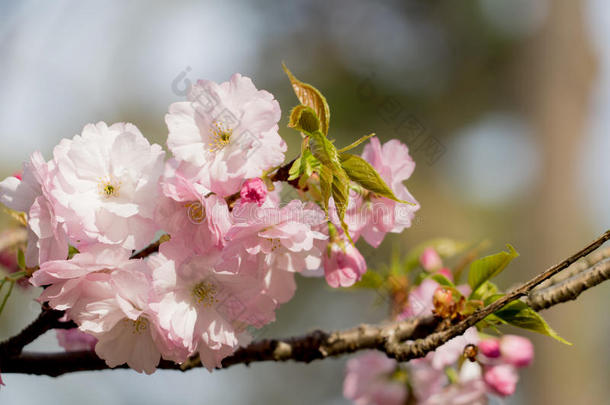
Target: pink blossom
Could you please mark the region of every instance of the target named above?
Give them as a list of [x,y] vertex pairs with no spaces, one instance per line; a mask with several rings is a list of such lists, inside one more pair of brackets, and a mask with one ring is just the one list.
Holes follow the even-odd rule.
[[278,133],[278,122],[280,118],[280,108],[278,103],[269,92],[256,89],[250,78],[235,73],[229,81],[218,84],[211,81],[200,80],[190,90],[187,101],[172,104],[166,117],[169,133],[167,145],[178,160],[188,162],[199,168],[205,168],[208,175],[208,188],[213,192],[224,197],[239,191],[244,179],[260,177],[263,171],[283,163],[286,144]]
[[68,256],[68,243],[64,223],[55,215],[54,202],[49,190],[51,174],[56,170],[53,162],[46,162],[39,152],[34,152],[28,161],[24,163],[22,176],[16,177],[9,177],[0,183],[0,202],[13,210],[25,212],[28,223],[28,242],[25,254],[26,263],[27,267],[34,267],[48,260],[62,259]]
[[500,346],[498,338],[488,338],[481,341],[478,346],[480,353],[489,358],[497,358],[501,356],[500,350]]
[[265,267],[294,272],[299,272],[307,270],[315,270],[320,267],[322,254],[318,242],[326,240],[327,236],[316,230],[325,221],[323,212],[314,204],[305,204],[298,200],[294,200],[280,209],[271,202],[260,207],[256,204],[249,203],[237,205],[232,212],[235,224],[227,234],[227,239],[234,246],[226,250],[224,257],[227,263],[234,263],[233,267],[250,262],[242,254],[257,255],[263,255]]
[[419,209],[419,205],[409,192],[402,182],[410,177],[415,167],[415,163],[410,156],[407,146],[396,140],[391,140],[382,146],[375,136],[365,147],[362,157],[374,167],[399,199],[413,203],[414,205],[396,202],[387,198],[367,194],[363,196],[357,193],[350,193],[350,199],[346,214],[346,222],[349,226],[350,232],[354,240],[361,236],[373,247],[378,247],[388,232],[399,233],[410,226],[415,213]]
[[514,394],[518,379],[518,375],[515,368],[513,366],[506,364],[501,364],[503,365],[492,366],[485,369],[483,378],[488,387],[493,390],[493,392],[501,396],[508,396]]
[[524,337],[516,335],[505,335],[500,339],[499,348],[503,361],[516,367],[523,367],[528,366],[532,362],[534,355],[534,349],[530,340]]
[[154,263],[153,279],[155,294],[158,298],[151,306],[158,315],[161,327],[167,331],[170,340],[178,341],[191,352],[199,352],[203,364],[210,370],[221,365],[222,359],[234,352],[247,325],[259,327],[275,319],[276,302],[261,292],[265,289],[264,281],[252,275],[218,271],[214,267],[218,259],[218,255],[195,256],[185,261],[181,259],[179,246],[173,246],[171,241],[162,245],[161,254],[153,259]]
[[0,373],[0,386],[5,386],[5,384],[2,379],[1,372]]
[[392,373],[398,366],[395,360],[387,358],[384,353],[376,352],[367,352],[356,357],[348,361],[346,370],[346,374],[343,387],[343,393],[344,397],[351,400],[358,405],[400,405],[405,403],[407,396],[407,390],[405,385],[390,379]]
[[431,279],[424,279],[419,285],[410,291],[408,298],[407,305],[402,313],[398,317],[399,320],[403,320],[415,316],[423,316],[431,314],[434,308],[433,301],[433,297],[436,290],[439,286],[437,282]]
[[94,350],[97,340],[96,338],[77,329],[76,327],[72,329],[56,329],[56,334],[59,345],[68,351]]
[[158,192],[158,180],[162,172],[164,153],[159,145],[150,145],[133,124],[119,123],[108,126],[102,122],[85,126],[81,135],[77,135],[72,139],[64,139],[54,150],[54,162],[57,167],[57,173],[52,180],[51,193],[56,202],[54,206],[57,215],[66,223],[68,233],[72,241],[79,249],[93,243],[117,244],[127,249],[141,249],[151,241],[157,229],[153,219]]
[[432,271],[440,269],[442,265],[442,261],[435,249],[431,247],[426,247],[420,257],[420,262],[423,268],[428,271]]
[[160,181],[162,196],[155,212],[155,218],[160,227],[174,237],[180,237],[191,242],[187,243],[196,251],[202,254],[213,247],[220,248],[225,244],[225,236],[232,224],[227,203],[225,199],[213,194],[202,184],[200,171],[190,164],[170,159],[166,165],[164,174]]
[[418,404],[425,405],[487,405],[488,401],[484,382],[481,380],[473,380],[468,382],[449,385],[439,392],[432,395],[423,402],[418,402]]
[[142,260],[129,260],[130,251],[114,246],[100,246],[93,247],[88,251],[77,254],[70,260],[53,260],[41,264],[40,269],[33,273],[30,282],[35,286],[46,286],[38,300],[44,302],[48,301],[52,308],[60,310],[67,310],[70,318],[77,321],[76,314],[69,313],[75,306],[86,305],[80,303],[81,298],[88,295],[98,287],[95,283],[108,282],[110,272],[120,269],[128,271],[135,270],[142,265]]
[[243,202],[253,202],[260,206],[264,203],[267,193],[267,188],[263,180],[259,178],[247,179],[242,186],[240,193],[240,196]]
[[366,262],[364,258],[355,246],[344,237],[336,241],[330,242],[326,251],[323,256],[323,264],[326,280],[329,285],[334,288],[352,286],[356,281],[360,279],[367,269]]
[[468,328],[463,335],[452,338],[434,351],[427,354],[426,357],[431,363],[432,367],[436,369],[441,370],[457,361],[462,355],[465,347],[470,344],[477,345],[479,341],[478,333],[475,327]]

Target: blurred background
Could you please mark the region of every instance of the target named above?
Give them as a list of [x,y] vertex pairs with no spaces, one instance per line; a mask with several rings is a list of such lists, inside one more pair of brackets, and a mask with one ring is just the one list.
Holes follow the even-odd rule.
[[[297,77],[321,89],[331,105],[331,134],[340,146],[374,130],[383,141],[397,137],[408,144],[418,166],[406,186],[422,205],[413,226],[401,235],[388,235],[379,250],[363,249],[372,268],[385,262],[394,247],[403,251],[431,237],[446,236],[466,241],[492,240],[490,253],[511,242],[522,255],[502,276],[501,284],[507,287],[538,272],[568,256],[608,228],[610,215],[610,4],[604,0],[482,0],[463,2],[430,0],[408,1],[327,0],[200,2],[122,1],[78,2],[44,1],[0,2],[0,175],[11,175],[36,148],[50,159],[53,146],[63,137],[73,137],[89,122],[133,121],[150,140],[164,145],[167,130],[163,119],[169,104],[182,99],[184,85],[199,78],[225,81],[236,71],[253,78],[256,85],[275,94],[285,112],[297,102],[280,65],[284,60]],[[0,404],[154,404],[171,403],[194,404],[347,404],[341,395],[345,357],[306,365],[268,363],[234,367],[211,374],[201,369],[184,373],[160,371],[149,377],[125,370],[74,374],[56,378],[3,374],[6,385],[0,391]],[[522,374],[518,392],[506,404],[608,404],[610,367],[610,282],[585,293],[577,302],[561,305],[543,313],[555,329],[575,346],[566,347],[551,339],[528,334],[536,343],[536,362]],[[387,311],[373,291],[331,292],[322,280],[300,279],[295,299],[280,309],[277,322],[260,332],[262,337],[290,336],[318,328],[333,329],[382,320]],[[39,307],[33,300],[36,290],[14,293],[0,321],[0,340],[17,332],[37,315]],[[285,115],[280,127],[290,145],[287,160],[298,153],[298,134],[285,128]],[[30,347],[37,350],[58,350],[54,334],[48,334]]]

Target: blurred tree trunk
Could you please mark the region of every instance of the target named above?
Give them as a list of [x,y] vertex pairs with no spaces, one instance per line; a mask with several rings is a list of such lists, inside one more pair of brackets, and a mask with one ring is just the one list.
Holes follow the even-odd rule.
[[[555,263],[593,237],[581,220],[585,194],[580,181],[580,149],[589,127],[591,96],[596,70],[596,62],[591,45],[584,12],[586,0],[548,0],[550,10],[545,24],[535,37],[526,44],[518,61],[517,87],[528,117],[536,132],[542,153],[542,174],[537,192],[532,197],[532,218],[525,218],[520,226],[525,226],[537,271]],[[528,393],[527,400],[534,404],[606,404],[603,389],[588,383],[599,378],[602,360],[603,347],[596,347],[590,330],[592,318],[607,316],[602,305],[596,308],[591,299],[584,299],[575,304],[566,304],[545,313],[552,326],[575,344],[575,348],[563,347],[547,339],[537,339],[537,366],[530,375],[530,380],[525,382]]]

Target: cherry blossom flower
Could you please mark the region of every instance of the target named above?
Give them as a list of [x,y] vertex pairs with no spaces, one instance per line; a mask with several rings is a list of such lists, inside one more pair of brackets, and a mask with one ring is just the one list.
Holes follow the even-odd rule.
[[400,382],[391,380],[391,374],[397,369],[398,365],[396,361],[387,357],[383,353],[371,351],[360,355],[348,361],[346,371],[343,388],[343,393],[344,397],[351,400],[358,405],[401,405],[405,403],[408,395],[406,384]]
[[326,280],[329,285],[334,288],[352,286],[356,281],[360,279],[367,269],[366,262],[364,258],[355,246],[349,242],[345,236],[337,238],[328,244],[327,250],[323,255],[323,264]]
[[50,191],[55,201],[54,207],[58,216],[66,223],[68,233],[73,244],[81,250],[88,245],[95,243],[117,244],[127,249],[140,249],[149,244],[157,230],[153,218],[158,192],[158,179],[162,172],[164,153],[159,145],[150,145],[134,125],[126,123],[119,123],[108,126],[102,122],[85,126],[81,134],[71,139],[63,139],[54,150],[54,162],[58,171],[53,177]]
[[[218,84],[210,81],[201,80],[189,90],[188,101],[171,104],[166,118],[169,134],[167,143],[169,148],[178,160],[188,162],[199,168],[205,168],[208,175],[208,188],[213,192],[223,197],[238,192],[244,179],[260,177],[263,171],[283,163],[286,144],[278,133],[278,122],[280,118],[280,108],[278,103],[269,92],[256,89],[251,79],[235,73],[229,81]],[[264,144],[264,150],[257,151]]]
[[68,242],[64,224],[55,214],[54,201],[49,192],[51,173],[55,171],[55,166],[53,161],[47,163],[39,152],[34,152],[28,161],[24,162],[22,175],[9,177],[0,182],[0,202],[16,211],[25,212],[28,225],[28,238],[27,249],[25,253],[26,265],[31,268],[49,260],[62,259],[66,258],[68,254]]
[[150,305],[158,315],[161,327],[167,330],[170,340],[178,340],[191,352],[198,352],[203,364],[210,370],[221,365],[221,360],[232,353],[238,346],[247,325],[259,327],[275,319],[276,303],[269,297],[261,293],[264,289],[264,282],[255,276],[216,270],[214,267],[219,255],[194,256],[182,261],[181,248],[170,241],[162,245],[161,254],[154,259],[153,284],[158,301]]
[[403,320],[415,316],[423,316],[432,314],[434,308],[433,301],[433,297],[436,290],[439,286],[437,282],[431,279],[425,279],[409,293],[406,306],[403,312],[398,317],[399,320]]
[[227,203],[225,199],[211,193],[201,182],[201,171],[189,164],[170,159],[166,165],[164,174],[160,181],[162,196],[155,212],[155,218],[160,227],[174,237],[180,237],[191,242],[187,243],[196,251],[202,254],[213,247],[222,248],[225,242],[225,236],[232,224]]
[[233,209],[234,225],[227,234],[227,239],[233,244],[233,249],[227,249],[225,256],[227,264],[232,260],[238,266],[237,261],[248,263],[247,259],[240,258],[245,253],[252,255],[264,255],[264,266],[292,272],[301,272],[307,270],[316,270],[320,268],[322,255],[318,242],[328,239],[326,235],[316,230],[325,221],[323,212],[314,204],[305,204],[298,200],[294,200],[280,209],[271,202],[260,207],[252,203],[240,204]]
[[411,195],[402,182],[409,178],[415,168],[415,164],[410,155],[407,146],[397,140],[391,140],[382,146],[377,138],[373,137],[364,149],[362,157],[366,160],[375,168],[386,183],[393,191],[397,198],[414,204],[399,203],[384,197],[379,197],[366,193],[351,193],[345,220],[349,227],[350,234],[354,240],[362,236],[372,247],[378,247],[388,232],[399,233],[410,226],[415,213],[420,208],[419,204]]

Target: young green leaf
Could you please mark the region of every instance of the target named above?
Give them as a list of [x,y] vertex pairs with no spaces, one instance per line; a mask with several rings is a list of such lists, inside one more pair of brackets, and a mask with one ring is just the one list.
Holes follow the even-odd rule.
[[338,150],[339,154],[344,153],[356,147],[367,140],[376,135],[374,132],[370,134],[362,137],[351,144]]
[[538,313],[528,306],[525,302],[516,300],[504,306],[501,310],[495,312],[495,316],[512,325],[518,327],[546,335],[551,337],[567,345],[572,345],[572,344],[559,336]]
[[364,159],[356,155],[344,153],[340,155],[341,165],[351,180],[357,183],[366,189],[380,196],[388,198],[398,202],[414,205],[413,203],[401,200],[396,197],[390,187],[385,182],[374,168]]
[[453,282],[443,275],[439,273],[436,273],[431,275],[427,278],[429,278],[435,281],[442,286],[450,287],[455,288],[455,286]]
[[309,145],[311,153],[324,165],[333,169],[333,171],[338,170],[341,168],[336,148],[319,130],[310,134]]
[[292,85],[294,91],[301,104],[309,107],[315,111],[320,123],[320,129],[325,137],[328,133],[329,124],[330,118],[330,112],[328,104],[324,97],[316,88],[297,79],[290,71],[284,63],[281,64]]
[[515,258],[519,256],[519,255],[511,245],[507,245],[508,252],[503,251],[499,253],[481,258],[473,262],[470,267],[468,278],[468,282],[472,290],[471,296],[475,294],[478,288],[486,281],[496,276]]
[[335,204],[338,216],[343,230],[350,241],[352,242],[347,225],[344,220],[349,200],[349,179],[346,174],[340,171],[334,173],[332,187],[332,194]]
[[329,200],[331,196],[332,191],[333,175],[332,169],[326,166],[322,166],[319,173],[320,177],[320,186],[322,197],[322,201],[325,212],[328,213],[328,206]]
[[[470,295],[469,299],[479,299],[485,301],[486,305],[498,299],[495,296],[499,293],[499,289],[495,284],[490,281],[486,281],[474,292]],[[492,300],[491,302],[488,300]],[[499,294],[502,295],[504,294]]]
[[303,105],[298,105],[292,109],[289,120],[288,126],[296,129],[300,131],[305,133],[310,134],[319,130],[320,128],[320,123],[315,111],[311,108],[307,106]]

